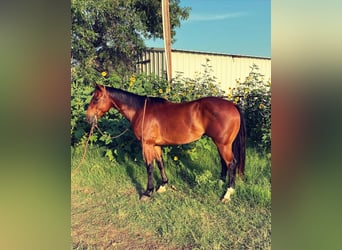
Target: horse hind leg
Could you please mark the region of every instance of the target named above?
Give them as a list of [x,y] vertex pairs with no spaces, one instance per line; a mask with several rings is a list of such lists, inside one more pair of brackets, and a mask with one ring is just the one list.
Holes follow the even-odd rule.
[[231,194],[232,196],[235,192],[235,183],[236,169],[236,165],[234,159],[228,164],[229,172],[229,182],[227,190],[225,194],[221,200],[224,203],[229,202],[231,199]]
[[224,183],[226,182],[227,172],[227,166],[225,161],[221,155],[220,153],[221,165],[221,171],[220,180],[224,181],[222,182]]
[[218,144],[217,146],[220,153],[221,159],[222,170],[221,173],[221,180],[225,181],[228,170],[229,175],[229,179],[227,191],[226,192],[221,200],[223,203],[227,202],[231,200],[231,196],[235,191],[235,184],[236,168],[237,166],[234,157],[231,144],[227,144],[223,145],[224,144]]

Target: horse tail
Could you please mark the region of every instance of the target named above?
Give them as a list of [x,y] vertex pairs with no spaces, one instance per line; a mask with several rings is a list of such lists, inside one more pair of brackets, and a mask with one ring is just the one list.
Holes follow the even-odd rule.
[[241,177],[244,175],[245,160],[246,148],[246,126],[244,117],[242,112],[240,108],[236,105],[237,110],[239,111],[240,117],[240,128],[238,134],[233,143],[233,150],[234,158],[236,162],[238,168],[238,172]]

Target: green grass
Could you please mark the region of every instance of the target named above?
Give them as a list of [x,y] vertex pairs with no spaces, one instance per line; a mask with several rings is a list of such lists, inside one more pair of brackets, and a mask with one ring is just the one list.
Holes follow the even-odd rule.
[[[259,154],[254,150],[248,147],[246,158],[245,180],[237,180],[235,193],[229,204],[223,204],[219,201],[226,189],[226,185],[218,180],[221,168],[216,150],[203,150],[192,148],[184,152],[175,148],[167,150],[169,157],[164,153],[166,170],[169,180],[169,188],[167,192],[161,194],[155,193],[150,201],[144,202],[139,201],[139,194],[145,190],[147,179],[145,167],[141,159],[133,160],[127,155],[121,158],[120,162],[114,161],[110,162],[104,155],[105,149],[89,147],[85,162],[76,170],[75,169],[82,157],[82,148],[72,148],[72,240],[74,249],[96,249],[100,248],[127,249],[270,249],[271,241],[271,179],[270,160],[268,156]],[[155,175],[156,187],[160,182],[159,169],[155,168]],[[178,160],[173,159],[177,154]],[[175,189],[170,188],[171,184]]]

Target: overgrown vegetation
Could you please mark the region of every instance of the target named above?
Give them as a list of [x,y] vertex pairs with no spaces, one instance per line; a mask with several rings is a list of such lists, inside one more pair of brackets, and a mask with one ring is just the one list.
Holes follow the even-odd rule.
[[[270,81],[265,82],[256,65],[252,65],[250,74],[246,78],[244,82],[237,82],[237,87],[232,89],[230,88],[226,93],[217,86],[208,60],[203,66],[203,73],[199,73],[194,79],[178,75],[170,85],[165,79],[152,75],[131,75],[129,79],[123,79],[115,74],[99,74],[95,80],[98,83],[123,89],[141,95],[157,96],[165,98],[171,101],[180,102],[193,100],[206,96],[219,96],[226,97],[239,105],[243,109],[246,122],[248,141],[250,145],[256,147],[261,151],[270,152],[271,140],[271,104]],[[142,157],[139,152],[140,144],[135,138],[131,130],[120,137],[114,140],[110,138],[120,134],[130,126],[128,121],[119,113],[112,108],[99,122],[99,126],[104,133],[95,132],[90,139],[91,142],[101,146],[106,146],[107,150],[106,155],[112,160],[117,157],[127,154],[134,158]],[[92,85],[84,84],[84,77],[80,77],[75,71],[73,82],[72,81],[71,102],[72,113],[71,120],[71,141],[72,145],[84,145],[90,126],[85,120],[85,109],[90,100],[93,89]],[[181,151],[189,146],[179,146]],[[201,142],[198,142],[194,145],[203,146]]]
[[[163,194],[155,194],[150,202],[145,203],[139,202],[139,195],[146,187],[146,171],[142,157],[141,146],[131,130],[116,139],[111,139],[130,126],[128,121],[113,109],[100,119],[98,125],[104,133],[95,132],[90,139],[91,145],[87,153],[86,160],[83,165],[77,168],[90,127],[85,120],[85,109],[90,100],[93,86],[85,83],[84,77],[74,69],[73,75],[71,104],[72,108],[71,129],[72,159],[72,236],[74,249],[96,248],[141,249],[270,249],[271,214],[270,125],[270,82],[265,83],[256,66],[252,66],[251,72],[244,82],[239,82],[236,88],[224,91],[219,89],[215,82],[208,60],[203,66],[203,71],[192,79],[178,75],[170,85],[165,80],[152,75],[131,75],[125,78],[106,72],[93,76],[95,82],[124,89],[137,94],[163,97],[176,102],[192,100],[205,96],[224,96],[241,106],[245,113],[249,143],[246,156],[246,175],[244,181],[237,179],[236,192],[228,205],[219,203],[227,185],[219,181],[220,171],[220,160],[216,147],[210,138],[206,137],[189,144],[163,148],[164,159],[169,182],[169,190]],[[158,185],[161,181],[157,169],[153,175]]]
[[[142,95],[157,96],[176,102],[193,100],[205,96],[223,96],[224,92],[215,85],[214,78],[210,75],[211,68],[207,61],[204,66],[204,71],[203,75],[199,74],[195,79],[186,78],[179,76],[175,79],[171,85],[164,79],[151,75],[132,75],[127,82],[114,74],[104,77],[100,75],[96,81],[98,83],[124,89],[131,92]],[[107,149],[106,156],[113,160],[114,158],[123,157],[123,155],[128,155],[135,159],[141,158],[140,145],[131,130],[113,141],[111,137],[119,134],[131,125],[129,123],[117,110],[111,109],[100,121],[98,125],[104,133],[95,132],[89,140],[93,143],[102,146],[106,146]],[[72,99],[71,104],[72,108],[71,129],[71,139],[72,145],[84,145],[87,138],[86,130],[90,131],[90,125],[85,122],[85,106],[89,103],[93,86],[82,85],[83,78],[77,78],[72,84]],[[181,150],[190,146],[179,146],[178,149]],[[196,145],[202,145],[199,141]]]
[[234,100],[244,111],[246,120],[247,136],[250,143],[267,151],[269,151],[271,146],[271,94],[270,90],[271,84],[271,80],[265,81],[264,76],[258,72],[258,65],[251,65],[251,71],[244,82],[237,81],[237,87],[229,90],[228,96],[231,96]]
[[[226,188],[219,179],[220,169],[220,163],[218,153],[209,140],[203,139],[203,143],[208,143],[208,147],[196,147],[190,151],[172,152],[173,157],[169,157],[168,152],[164,152],[166,171],[170,181],[168,190],[163,194],[154,193],[152,200],[147,202],[139,202],[139,196],[146,186],[146,171],[143,161],[126,156],[120,160],[110,161],[103,156],[106,148],[94,146],[89,149],[86,162],[72,175],[72,236],[74,249],[100,249],[104,248],[115,249],[270,249],[271,239],[271,228],[270,159],[264,155],[251,148],[247,149],[245,181],[237,180],[236,191],[229,204],[223,204],[219,201]],[[82,148],[74,148],[72,152],[74,170],[81,157]],[[155,168],[154,177],[158,184],[162,183],[158,172]]]

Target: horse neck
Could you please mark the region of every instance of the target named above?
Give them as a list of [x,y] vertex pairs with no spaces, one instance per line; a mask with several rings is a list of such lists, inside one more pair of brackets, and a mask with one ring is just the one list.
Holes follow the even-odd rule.
[[127,119],[131,122],[138,111],[143,107],[144,101],[145,98],[142,96],[136,95],[132,93],[117,89],[112,88],[109,92],[111,98],[113,102],[113,106]]

